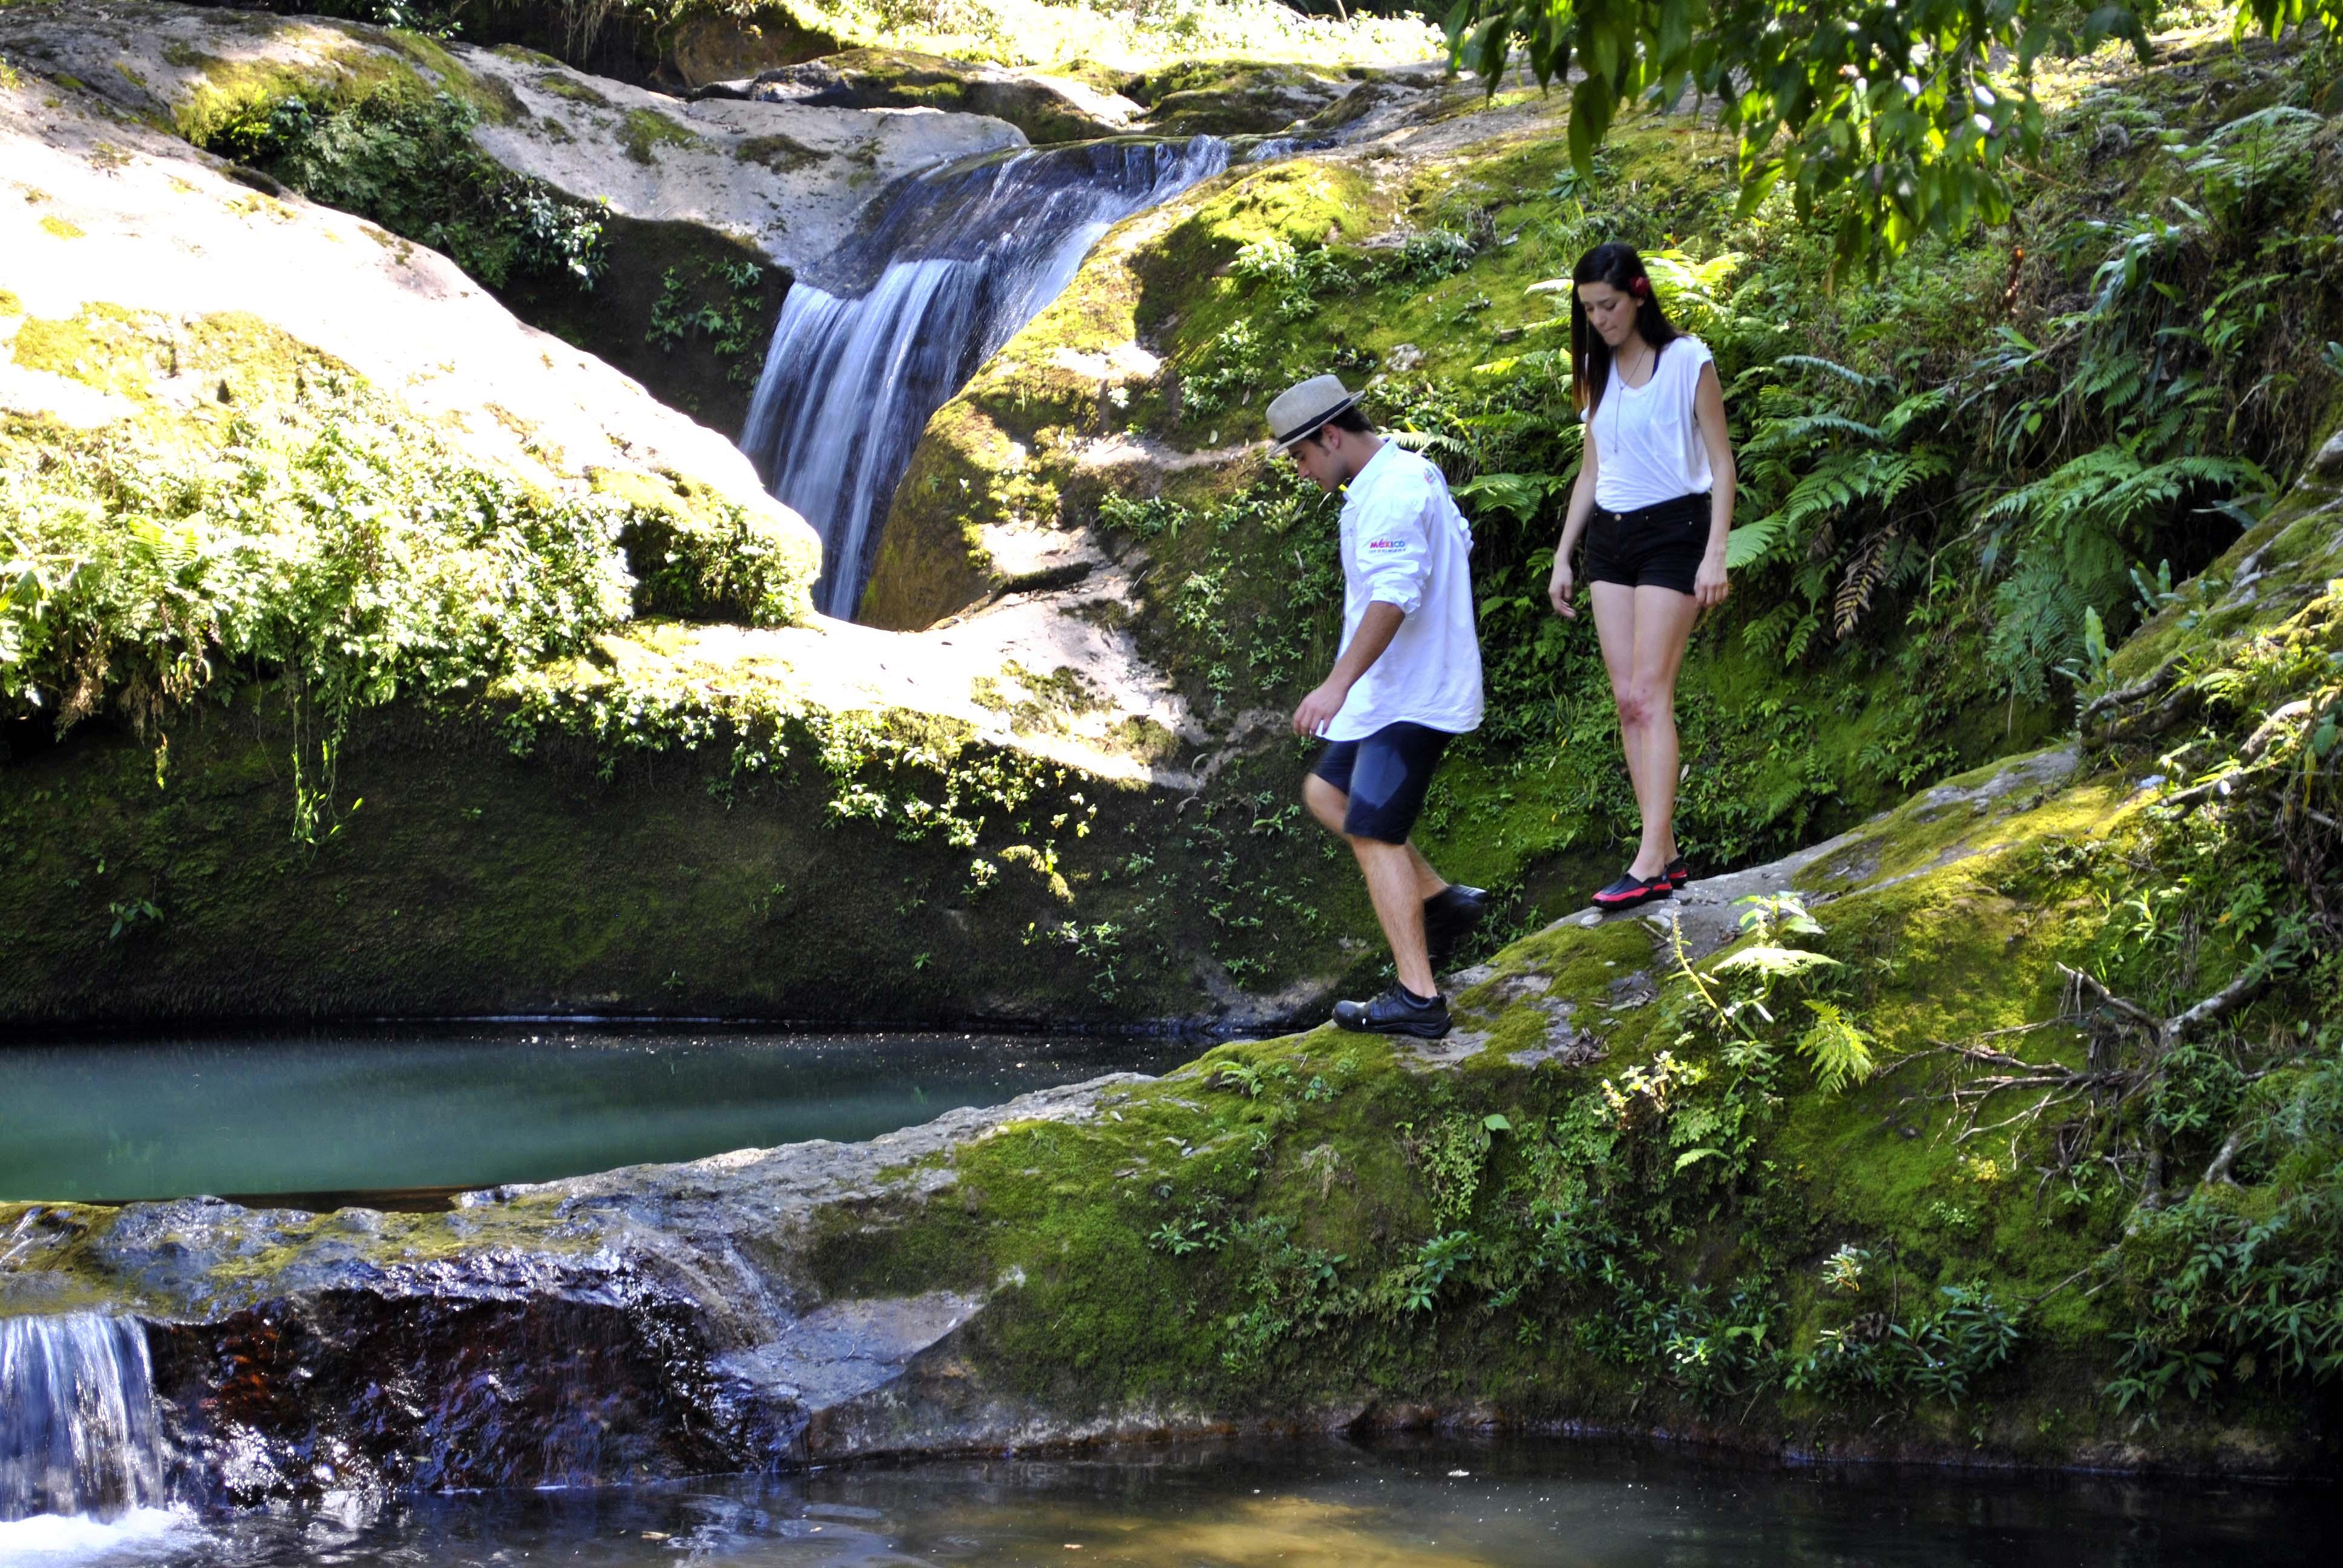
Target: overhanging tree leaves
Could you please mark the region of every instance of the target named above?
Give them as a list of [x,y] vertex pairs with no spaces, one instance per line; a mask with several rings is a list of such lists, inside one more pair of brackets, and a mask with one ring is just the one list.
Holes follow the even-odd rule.
[[[1925,232],[1956,234],[2009,216],[2008,161],[2035,152],[2044,123],[2031,86],[2032,65],[2046,50],[2087,50],[2117,37],[2144,53],[2155,0],[2113,0],[2094,9],[2072,0],[1458,0],[1446,21],[1453,62],[1479,71],[1492,94],[1516,50],[1542,86],[1569,85],[1571,155],[1584,174],[1620,107],[1640,98],[1672,104],[1689,87],[1719,104],[1725,126],[1737,132],[1745,211],[1786,181],[1803,219],[1822,209],[1832,221],[1838,266],[1893,257]],[[2343,0],[2240,0],[2238,31],[2343,23]]]

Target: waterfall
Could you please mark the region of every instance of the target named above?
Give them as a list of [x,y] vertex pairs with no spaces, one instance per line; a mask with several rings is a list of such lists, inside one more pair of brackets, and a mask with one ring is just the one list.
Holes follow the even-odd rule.
[[136,1322],[91,1313],[0,1319],[0,1521],[25,1520],[36,1515],[114,1514],[162,1503],[164,1473],[162,1445],[145,1331]]
[[792,284],[777,325],[739,445],[765,471],[774,496],[803,515],[822,537],[825,566],[814,597],[825,614],[851,618],[876,557],[880,525],[928,419],[985,361],[1066,287],[1092,245],[1113,224],[1227,167],[1228,145],[1202,136],[1184,143],[1114,140],[996,156],[910,176],[874,200],[858,237]]

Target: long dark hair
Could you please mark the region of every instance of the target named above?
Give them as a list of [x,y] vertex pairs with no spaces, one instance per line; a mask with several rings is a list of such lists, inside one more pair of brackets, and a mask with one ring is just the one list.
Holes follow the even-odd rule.
[[1611,241],[1594,247],[1582,256],[1574,269],[1570,308],[1574,404],[1591,419],[1608,383],[1613,359],[1612,348],[1592,327],[1575,286],[1594,282],[1607,285],[1637,297],[1636,327],[1656,355],[1682,334],[1667,320],[1638,251],[1627,245]]

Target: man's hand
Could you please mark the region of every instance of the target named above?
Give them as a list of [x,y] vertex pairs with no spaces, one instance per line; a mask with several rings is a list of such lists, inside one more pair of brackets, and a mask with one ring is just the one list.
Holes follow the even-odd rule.
[[1574,602],[1574,578],[1566,552],[1557,551],[1548,589],[1549,599],[1556,614],[1566,619],[1575,619],[1576,612]]
[[1348,687],[1331,679],[1306,695],[1292,715],[1292,727],[1296,735],[1317,736],[1322,734],[1340,710],[1347,696]]
[[1725,604],[1729,596],[1730,591],[1725,558],[1721,551],[1705,553],[1695,576],[1694,596],[1697,605],[1704,609]]

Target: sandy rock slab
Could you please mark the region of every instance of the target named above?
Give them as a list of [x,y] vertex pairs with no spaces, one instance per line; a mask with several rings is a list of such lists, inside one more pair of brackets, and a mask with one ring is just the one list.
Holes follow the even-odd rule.
[[[229,166],[136,118],[107,99],[22,72],[0,90],[0,283],[14,308],[0,314],[0,400],[10,412],[88,427],[133,416],[138,402],[94,382],[96,367],[29,369],[5,340],[23,341],[26,321],[67,322],[89,311],[136,317],[157,341],[147,395],[175,406],[219,397],[217,387],[176,386],[170,334],[223,317],[261,324],[339,362],[400,403],[465,455],[543,486],[581,485],[596,468],[636,475],[655,484],[665,472],[684,475],[812,544],[809,529],[763,491],[749,461],[719,435],[659,403],[605,364],[521,323],[446,258],[345,213],[253,187]],[[22,58],[19,18],[56,20],[66,14],[45,9],[0,17],[0,50]],[[92,6],[89,38],[99,43],[115,7]]]
[[145,123],[198,136],[244,106],[289,94],[360,94],[394,81],[447,93],[471,109],[476,142],[504,166],[631,218],[696,222],[753,244],[794,274],[844,240],[860,206],[892,180],[940,164],[1027,145],[1016,126],[980,113],[947,113],[919,106],[864,108],[793,101],[688,101],[578,71],[525,48],[446,45],[354,23],[131,0],[97,0],[85,5],[0,8],[0,54],[56,84],[87,91]]

